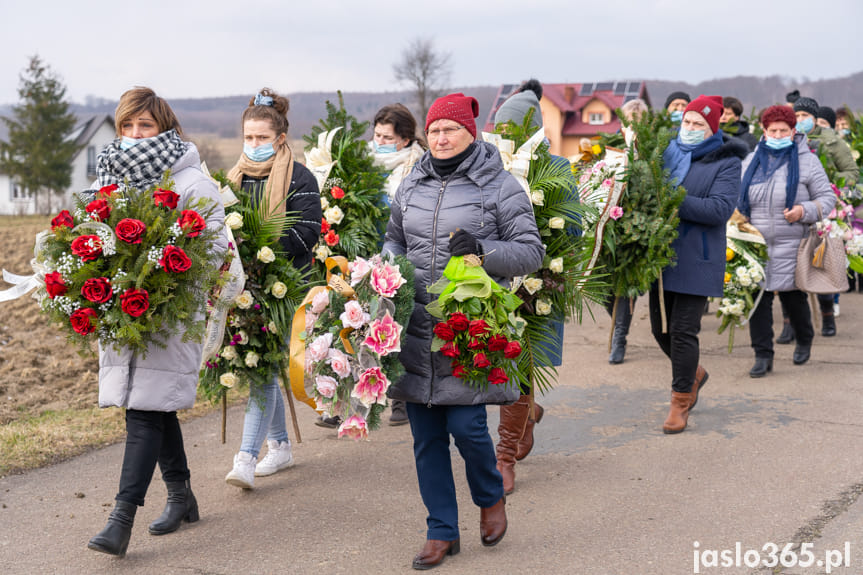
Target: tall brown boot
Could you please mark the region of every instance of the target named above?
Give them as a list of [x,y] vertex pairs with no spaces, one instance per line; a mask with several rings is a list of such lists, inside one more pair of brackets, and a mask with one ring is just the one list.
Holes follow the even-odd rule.
[[515,476],[514,468],[516,461],[515,457],[517,452],[518,444],[524,433],[528,418],[529,404],[529,396],[521,395],[516,403],[500,407],[500,423],[498,429],[500,439],[496,447],[497,468],[503,477],[503,487],[506,494],[513,493]]
[[666,420],[663,425],[663,432],[666,434],[676,434],[684,431],[688,420],[689,410],[693,400],[693,393],[672,392],[671,397],[670,410]]
[[[544,409],[534,400],[533,405],[534,407],[532,417],[529,413],[524,433],[518,444],[516,456],[517,462],[523,459],[531,452],[534,442],[534,437],[533,433],[535,424],[540,422],[544,414]],[[522,396],[528,398],[529,401],[529,396]]]

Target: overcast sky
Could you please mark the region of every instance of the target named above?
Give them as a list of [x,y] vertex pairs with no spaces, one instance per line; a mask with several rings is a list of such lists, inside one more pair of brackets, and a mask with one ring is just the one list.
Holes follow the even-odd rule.
[[87,94],[116,100],[123,91],[136,85],[150,86],[165,98],[208,97],[251,94],[264,85],[285,93],[342,89],[346,91],[382,91],[402,89],[393,78],[392,65],[411,38],[432,36],[438,49],[452,54],[452,86],[496,85],[536,77],[545,83],[640,79],[678,80],[692,82],[739,75],[781,75],[796,79],[838,78],[863,70],[859,39],[863,0],[524,0],[517,2],[494,0],[381,1],[377,0],[149,0],[139,3],[110,0],[0,0],[0,105],[17,102],[18,76],[32,54],[38,54],[65,81],[70,99],[82,103]]

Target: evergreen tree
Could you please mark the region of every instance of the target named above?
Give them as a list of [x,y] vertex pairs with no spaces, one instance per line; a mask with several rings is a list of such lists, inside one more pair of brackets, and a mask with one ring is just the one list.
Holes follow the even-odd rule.
[[77,150],[75,142],[67,139],[75,126],[76,118],[69,111],[69,104],[65,100],[66,88],[37,55],[32,57],[27,68],[22,72],[18,91],[21,103],[13,108],[13,118],[0,117],[9,129],[8,142],[0,142],[0,170],[14,179],[29,193],[35,196],[37,209],[41,192],[47,192],[46,213],[51,213],[52,194],[60,194],[70,185],[73,156]]

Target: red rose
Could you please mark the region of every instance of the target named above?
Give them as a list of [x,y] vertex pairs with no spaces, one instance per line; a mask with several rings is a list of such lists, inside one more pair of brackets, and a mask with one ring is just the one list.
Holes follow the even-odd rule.
[[485,349],[485,343],[481,340],[477,338],[471,338],[471,339],[468,345],[468,349],[476,351],[477,350],[481,350]]
[[333,230],[331,229],[325,234],[324,239],[328,246],[335,246],[339,241],[339,235]]
[[189,270],[191,266],[191,260],[181,248],[173,245],[166,245],[159,262],[168,272],[179,273]]
[[444,356],[454,358],[459,357],[460,352],[456,343],[451,341],[444,344],[440,351]]
[[485,321],[480,319],[470,321],[468,330],[468,334],[474,337],[478,337],[486,334],[489,330],[489,326]]
[[91,333],[95,330],[95,326],[92,321],[98,317],[94,309],[86,308],[80,308],[70,315],[70,322],[74,331],[81,335],[87,335]]
[[102,254],[102,241],[100,237],[96,235],[83,235],[74,239],[71,244],[71,249],[72,253],[80,257],[83,262],[91,261],[96,259]]
[[70,228],[70,229],[74,227],[74,222],[73,218],[68,210],[62,210],[56,217],[51,220],[51,228],[53,232],[59,227],[66,227]]
[[463,331],[469,328],[469,321],[466,315],[460,312],[454,312],[449,318],[447,322],[450,327],[455,331]]
[[159,188],[153,194],[155,206],[164,206],[172,210],[177,208],[178,202],[180,196],[171,190],[167,190]]
[[86,210],[91,216],[101,221],[106,221],[109,217],[112,210],[105,199],[98,199],[92,201],[86,206]]
[[504,357],[511,359],[515,358],[519,356],[522,350],[522,349],[518,341],[510,341],[506,346],[504,350]]
[[464,366],[455,361],[451,363],[452,375],[458,378],[463,378],[466,374],[467,371]]
[[146,229],[145,224],[139,220],[130,218],[125,218],[118,222],[115,228],[116,234],[119,239],[127,243],[134,244],[140,244],[142,235]]
[[99,189],[97,193],[97,198],[106,198],[110,197],[113,192],[119,189],[119,186],[116,184],[110,184]]
[[474,356],[473,362],[474,366],[481,369],[489,367],[491,364],[490,360],[487,357],[482,351]]
[[321,231],[322,234],[326,234],[330,229],[330,225],[329,224],[325,218],[322,218]]
[[504,350],[508,342],[507,338],[499,334],[497,334],[488,339],[488,347],[489,351],[499,351]]
[[345,194],[344,190],[337,186],[333,186],[330,191],[333,198],[338,199],[342,199],[345,195]]
[[509,381],[505,371],[501,368],[497,367],[492,369],[487,379],[492,384],[497,385],[505,383]]
[[86,280],[81,289],[82,296],[88,300],[95,303],[104,303],[110,300],[113,294],[110,282],[107,278],[101,277]]
[[49,298],[53,299],[55,297],[64,295],[67,291],[67,287],[60,273],[56,271],[45,274],[45,285]]
[[148,291],[141,289],[128,289],[120,296],[121,304],[121,308],[124,312],[133,317],[140,317],[149,307],[149,300]]
[[206,222],[198,213],[193,210],[183,210],[177,222],[189,238],[190,237],[196,237],[206,226]]
[[455,339],[455,332],[450,328],[448,324],[443,322],[441,322],[436,324],[433,331],[436,336],[440,339],[444,341],[451,341]]

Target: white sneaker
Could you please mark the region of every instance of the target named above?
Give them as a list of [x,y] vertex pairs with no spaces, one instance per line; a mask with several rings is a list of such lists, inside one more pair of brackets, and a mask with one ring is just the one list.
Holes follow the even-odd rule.
[[239,487],[245,489],[253,489],[254,484],[255,468],[257,458],[246,452],[241,451],[234,456],[234,468],[226,475],[225,480],[227,484]]
[[268,451],[265,457],[256,466],[254,476],[266,476],[274,474],[278,471],[289,467],[293,465],[293,459],[290,441],[279,442],[275,440],[267,440]]
[[834,317],[839,317],[840,313],[840,308],[839,303],[834,303],[833,305],[833,309]]

